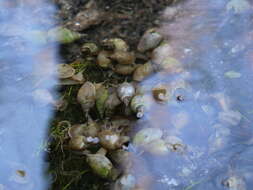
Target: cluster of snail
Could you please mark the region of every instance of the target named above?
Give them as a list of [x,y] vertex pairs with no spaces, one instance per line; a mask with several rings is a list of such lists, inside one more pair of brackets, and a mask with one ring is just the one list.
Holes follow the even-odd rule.
[[[125,41],[119,38],[106,39],[101,42],[102,51],[95,43],[86,43],[82,45],[81,50],[84,55],[95,57],[97,65],[106,71],[111,70],[116,73],[123,76],[132,76],[132,82],[126,81],[116,85],[107,85],[104,83],[94,83],[90,81],[85,81],[82,71],[78,72],[69,64],[59,64],[57,70],[59,74],[60,84],[67,85],[82,84],[77,93],[77,101],[81,106],[84,115],[87,119],[87,123],[70,125],[68,131],[68,147],[75,153],[86,156],[87,163],[95,174],[101,177],[115,181],[112,189],[131,189],[135,190],[148,189],[142,184],[137,182],[134,175],[129,173],[132,164],[130,160],[134,159],[134,155],[128,151],[128,144],[131,143],[136,147],[155,155],[164,155],[171,151],[178,152],[182,152],[185,148],[181,139],[174,136],[168,136],[165,138],[162,129],[151,127],[140,129],[134,136],[132,140],[128,135],[132,116],[138,119],[142,118],[148,110],[152,101],[162,103],[168,101],[175,90],[175,87],[184,87],[185,83],[181,81],[169,86],[165,84],[156,84],[150,88],[142,87],[139,83],[155,72],[160,72],[179,73],[183,71],[182,63],[173,58],[168,56],[160,55],[159,51],[166,51],[170,46],[164,42],[161,34],[154,29],[150,29],[144,34],[139,43],[137,49],[139,53],[152,55],[150,60],[143,64],[135,64],[136,58],[135,52],[129,52],[129,47]],[[100,119],[95,122],[90,115],[90,111],[96,108]],[[119,107],[123,108],[123,116],[114,118]],[[93,147],[97,147],[98,151],[92,154]],[[151,91],[151,100],[149,95],[147,95],[147,91]],[[182,96],[177,99],[182,101]]]

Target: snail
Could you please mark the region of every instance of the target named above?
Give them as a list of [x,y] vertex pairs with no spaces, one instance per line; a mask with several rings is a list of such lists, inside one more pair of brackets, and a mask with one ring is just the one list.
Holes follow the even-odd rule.
[[128,51],[129,49],[129,47],[125,41],[119,38],[113,38],[111,39],[106,39],[101,42],[102,46],[105,50],[112,51]]
[[109,129],[105,129],[107,130],[102,130],[98,135],[101,146],[108,150],[113,150],[119,148],[121,148],[123,144],[129,141],[129,137],[127,136],[121,136],[120,131],[113,130]]
[[148,145],[147,143],[144,147],[144,150],[148,152],[153,155],[160,156],[161,156],[165,155],[169,153],[169,150],[167,146],[165,141],[161,139],[157,139],[153,141],[151,141]]
[[104,107],[105,105],[105,114],[106,116],[111,115],[112,115],[112,114],[116,108],[116,107],[120,105],[121,103],[120,99],[118,97],[116,90],[113,89],[113,92],[110,92],[110,94],[105,102]]
[[160,102],[163,102],[168,100],[169,98],[169,94],[168,90],[169,91],[167,87],[165,85],[159,84],[153,88],[152,91],[152,92],[154,99]]
[[80,136],[81,135],[77,136],[74,136],[74,137],[70,139],[69,144],[70,149],[79,151],[81,150],[85,150],[83,149],[87,148],[87,145],[85,141],[85,137],[84,136]]
[[246,190],[247,188],[246,189],[246,184],[242,177],[236,175],[232,175],[226,179],[222,181],[222,185],[231,190]]
[[77,32],[75,32],[63,27],[55,27],[57,28],[50,29],[47,33],[47,35],[48,41],[53,42],[59,42],[63,44],[71,43],[75,41],[76,40],[80,39],[83,35]]
[[104,116],[104,113],[106,108],[105,106],[105,102],[106,102],[109,96],[109,93],[107,88],[102,85],[100,85],[102,86],[98,88],[96,92],[96,107],[101,118],[105,117]]
[[111,56],[110,54],[110,58],[113,60],[114,60],[119,64],[127,65],[129,64],[133,64],[135,60],[135,56],[133,52],[119,51],[115,51]]
[[118,150],[110,151],[109,157],[110,155],[111,160],[117,164],[121,167],[122,167],[126,170],[131,167],[131,161],[132,153],[122,149],[116,149]]
[[155,28],[147,30],[141,38],[141,39],[137,47],[137,50],[141,52],[143,52],[154,49],[155,48],[159,45],[163,38],[161,34],[157,32]]
[[123,175],[118,179],[117,180],[114,184],[112,190],[131,190],[135,188],[136,184],[136,180],[135,176],[134,176],[131,174],[125,174]]
[[127,106],[129,103],[132,97],[134,96],[135,92],[135,88],[132,84],[127,82],[124,82],[118,86],[117,91],[118,96],[123,103]]
[[71,66],[67,64],[58,64],[57,66],[57,70],[58,76],[60,79],[64,79],[72,77],[75,73],[75,69]]
[[178,73],[183,72],[183,67],[181,62],[180,62],[176,59],[172,57],[166,57],[162,62],[158,63],[155,62],[154,66],[156,70],[161,71],[163,71],[169,73]]
[[94,85],[90,82],[88,81],[84,83],[79,90],[77,96],[77,101],[81,104],[82,108],[85,113],[88,113],[89,109],[93,107],[95,104],[96,93],[96,89]]
[[166,144],[169,149],[173,152],[183,153],[185,151],[186,147],[186,146],[181,139],[175,136],[167,136],[165,139]]
[[76,124],[72,126],[68,129],[68,134],[70,138],[74,138],[74,137],[82,135],[82,136],[89,137],[96,137],[98,133],[99,129],[99,125],[94,121],[88,121],[88,123],[82,124]]
[[110,160],[105,156],[107,152],[105,149],[101,148],[96,154],[87,154],[86,160],[88,164],[91,168],[94,173],[103,178],[110,178],[112,174],[113,168],[113,166]]
[[132,65],[127,65],[117,64],[113,69],[114,72],[121,75],[129,75],[133,73],[135,71],[136,67],[135,65],[131,64]]
[[153,50],[151,55],[151,59],[154,64],[159,64],[163,62],[168,56],[170,57],[174,55],[173,49],[172,48],[170,44],[166,43],[162,42],[164,43],[161,43],[158,47]]
[[163,135],[163,133],[161,129],[157,128],[144,128],[137,132],[133,138],[133,144],[136,146],[143,146],[148,144],[152,142],[153,141],[161,139],[161,138]]
[[97,63],[100,67],[105,68],[107,68],[111,66],[112,62],[110,58],[111,53],[107,51],[100,51],[97,57]]
[[81,47],[82,54],[83,53],[87,55],[97,55],[99,50],[98,46],[94,43],[84,43]]
[[143,95],[135,95],[132,99],[130,105],[131,109],[135,114],[137,118],[142,118],[144,114],[145,108],[146,107],[145,104]]
[[142,65],[139,65],[135,70],[133,74],[133,80],[134,80],[139,82],[143,80],[147,77],[152,74],[154,70],[152,65],[151,61],[148,61],[148,62]]

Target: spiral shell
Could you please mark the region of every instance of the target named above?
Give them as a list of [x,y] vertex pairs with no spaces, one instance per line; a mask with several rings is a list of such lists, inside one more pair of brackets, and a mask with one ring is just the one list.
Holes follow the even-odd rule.
[[140,41],[137,47],[137,50],[141,52],[143,52],[153,49],[158,46],[160,42],[161,42],[163,38],[161,34],[157,32],[155,28],[151,29],[149,29],[149,30],[145,32]]
[[136,95],[132,98],[130,106],[133,112],[135,113],[137,118],[139,118],[143,117],[145,109],[145,104],[144,99],[142,95]]
[[155,99],[156,100],[162,102],[167,101],[169,98],[169,89],[164,85],[160,84],[156,86],[152,89],[153,96]]
[[131,84],[127,82],[123,82],[125,83],[120,84],[117,89],[118,97],[119,97],[121,101],[125,103],[125,105],[128,105],[131,99],[135,93],[135,87]]

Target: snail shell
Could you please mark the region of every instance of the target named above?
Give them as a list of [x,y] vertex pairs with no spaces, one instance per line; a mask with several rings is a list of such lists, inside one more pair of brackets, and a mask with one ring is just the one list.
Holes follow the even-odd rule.
[[176,59],[172,57],[167,57],[167,58],[163,60],[160,64],[155,64],[156,70],[164,71],[170,73],[179,73],[183,71],[183,67],[181,62],[180,62]]
[[70,139],[69,143],[69,147],[73,150],[79,150],[77,151],[81,150],[85,150],[83,149],[87,148],[87,146],[85,142],[85,137],[83,136],[74,136],[74,137]]
[[118,150],[110,151],[110,157],[112,160],[112,161],[126,169],[131,165],[131,159],[132,153],[124,150],[122,149],[116,149]]
[[135,87],[131,84],[127,82],[123,82],[125,83],[120,84],[117,89],[117,92],[118,96],[122,102],[124,102],[125,105],[128,105],[131,99],[135,93]]
[[78,124],[71,126],[68,130],[68,134],[70,138],[74,138],[74,137],[83,135],[83,130],[86,125],[87,124]]
[[152,89],[153,97],[156,99],[154,100],[165,102],[163,101],[167,101],[169,98],[169,92],[168,88],[164,85],[158,84],[160,85],[158,85]]
[[133,175],[129,174],[125,174],[119,178],[115,183],[113,186],[112,190],[130,190],[134,189],[134,188],[136,185],[136,179]]
[[103,178],[110,178],[113,168],[113,166],[111,162],[106,156],[102,154],[97,153],[95,154],[88,154],[86,160],[89,165],[94,173]]
[[109,130],[103,130],[105,131],[101,131],[98,135],[100,142],[101,145],[105,148],[109,150],[111,150],[116,149],[120,147],[120,135],[117,133],[113,132]]
[[64,79],[72,77],[75,73],[75,69],[71,66],[67,64],[58,64],[57,66],[57,70],[58,76],[60,79]]
[[161,138],[163,134],[162,130],[158,128],[145,128],[143,129],[142,129],[136,133],[133,139],[133,144],[136,146],[141,146],[146,145],[150,143],[155,140],[161,139]]
[[156,31],[156,29],[152,28],[154,29],[149,29],[149,30],[145,32],[140,41],[137,47],[137,50],[141,52],[144,52],[155,48],[159,45],[163,38],[161,34]]
[[107,68],[111,65],[112,61],[111,62],[110,55],[111,53],[107,51],[100,51],[97,57],[97,63],[100,67]]
[[148,152],[152,154],[157,156],[161,156],[165,155],[169,153],[169,150],[164,140],[160,139],[156,139],[158,140],[155,140],[146,145],[144,149]]
[[90,55],[97,55],[99,50],[98,46],[94,43],[84,43],[81,48],[82,53]]
[[133,73],[136,67],[135,66],[131,64],[132,65],[127,65],[117,64],[114,69],[114,72],[118,74],[125,75],[129,75]]
[[120,51],[116,51],[109,57],[113,60],[117,61],[117,63],[125,65],[132,64],[133,64],[135,60],[135,56],[133,52]]
[[136,117],[139,118],[143,117],[144,113],[145,106],[144,99],[142,95],[136,95],[132,98],[130,106],[133,112],[136,113]]
[[151,61],[150,61],[146,63],[137,67],[133,74],[133,80],[137,81],[139,82],[143,80],[147,77],[153,73],[153,67]]
[[239,176],[235,175],[233,175],[222,181],[222,185],[223,185],[229,189],[232,190],[246,190],[247,188],[246,189],[246,184],[243,178]]
[[115,109],[115,108],[121,104],[121,102],[116,92],[112,92],[109,96],[105,103],[105,109],[106,115],[110,115]]
[[102,44],[102,46],[105,50],[114,51],[128,51],[129,49],[129,47],[125,41],[119,38],[113,38],[111,39],[107,39],[103,40],[101,44]]
[[88,112],[90,108],[92,108],[95,104],[96,93],[96,89],[94,85],[90,82],[85,82],[81,87],[78,92],[77,96],[77,100],[81,105],[83,109],[84,112]]
[[174,53],[172,47],[167,43],[161,43],[158,47],[153,50],[152,52],[151,59],[152,57],[152,62],[156,64],[160,64],[163,60],[164,61],[169,55],[170,57],[174,55]]
[[72,126],[68,129],[68,134],[70,138],[73,138],[77,136],[94,137],[96,137],[98,133],[99,129],[99,125],[95,122],[94,121],[90,121],[86,124],[76,124]]
[[97,89],[96,94],[96,107],[101,118],[103,118],[105,109],[106,107],[105,108],[105,103],[107,100],[109,96],[109,94],[108,89],[103,86],[101,86],[101,87]]
[[181,139],[175,136],[169,136],[165,138],[165,143],[166,141],[167,146],[171,151],[176,152],[183,153],[185,151],[186,147],[186,146]]
[[47,34],[48,41],[59,42],[65,44],[74,42],[76,40],[80,39],[83,35],[77,32],[75,32],[63,27],[55,27],[57,28],[50,29]]
[[129,138],[121,137],[119,133],[114,132],[110,130],[103,130],[105,131],[101,131],[98,135],[101,146],[107,149],[108,150],[114,150],[121,147],[125,142],[129,141]]

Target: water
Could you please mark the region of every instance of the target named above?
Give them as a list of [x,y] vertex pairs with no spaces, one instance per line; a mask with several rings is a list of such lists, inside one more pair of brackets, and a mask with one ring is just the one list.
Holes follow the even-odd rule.
[[48,128],[48,122],[52,115],[50,103],[55,95],[53,88],[56,83],[56,79],[54,75],[54,66],[57,56],[56,52],[57,48],[55,44],[50,44],[42,43],[34,31],[41,30],[46,30],[54,23],[50,16],[54,12],[54,8],[45,1],[38,1],[28,0],[16,1],[0,0],[0,25],[0,44],[1,49],[0,56],[0,128],[0,153],[1,161],[0,168],[1,172],[0,179],[0,189],[8,190],[25,189],[23,190],[38,189],[44,190],[48,188],[46,173],[47,165],[44,159],[44,141],[46,137]]
[[[151,86],[161,82],[170,86],[181,86],[182,88],[175,90],[168,104],[158,104],[154,101],[150,102],[151,106],[145,117],[136,123],[136,130],[146,127],[153,127],[163,129],[164,136],[173,136],[179,138],[184,146],[183,151],[175,151],[162,156],[153,155],[146,152],[139,151],[136,147],[132,148],[138,152],[134,165],[134,170],[140,184],[148,184],[150,189],[163,190],[199,190],[203,189],[214,190],[232,189],[237,190],[243,190],[252,188],[253,165],[253,138],[252,121],[253,107],[251,82],[253,78],[252,24],[253,18],[252,5],[251,1],[241,0],[208,1],[204,0],[190,0],[178,6],[178,13],[173,18],[169,18],[171,7],[164,11],[164,21],[160,29],[173,50],[164,50],[159,59],[168,56],[175,57],[183,63],[183,72],[173,74],[164,72],[155,74],[140,85]],[[26,0],[16,1],[0,0],[0,44],[1,48],[0,57],[0,152],[1,162],[0,189],[43,189],[47,189],[49,180],[45,173],[48,164],[44,161],[44,148],[48,127],[48,122],[52,115],[52,109],[50,105],[55,97],[54,87],[56,83],[54,66],[57,61],[57,46],[53,44],[48,44],[38,31],[49,30],[54,24],[53,18],[54,8],[45,1]],[[183,97],[183,102],[176,99],[179,95]]]
[[252,61],[252,26],[253,11],[252,2],[244,0],[214,1],[192,0],[184,3],[177,7],[178,13],[171,19],[173,8],[168,8],[164,13],[164,22],[160,29],[171,47],[161,51],[161,58],[152,60],[157,63],[167,56],[175,57],[183,63],[184,72],[180,74],[160,73],[154,75],[142,83],[143,87],[153,86],[159,82],[171,86],[179,86],[183,83],[183,89],[177,93],[184,97],[184,101],[177,101],[177,95],[173,96],[167,104],[159,104],[153,101],[151,107],[144,118],[136,126],[137,130],[144,127],[160,127],[164,132],[164,136],[175,136],[181,139],[186,148],[183,153],[171,152],[165,156],[151,155],[145,152],[139,155],[145,170],[136,166],[135,171],[138,177],[149,176],[148,181],[150,189],[162,189],[176,190],[203,189],[214,190],[231,189],[236,190],[251,189],[253,172],[251,156],[253,156],[252,135],[253,135],[252,122],[253,91],[251,82],[253,78]]

